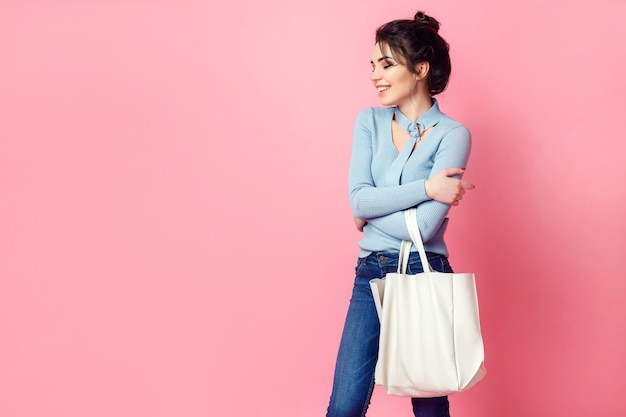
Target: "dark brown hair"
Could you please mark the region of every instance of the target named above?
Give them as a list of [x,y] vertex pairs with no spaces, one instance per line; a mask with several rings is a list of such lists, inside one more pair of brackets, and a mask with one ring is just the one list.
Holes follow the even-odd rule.
[[394,20],[379,27],[376,32],[376,44],[388,44],[395,59],[406,65],[411,72],[416,73],[416,64],[427,61],[430,66],[428,77],[428,84],[431,95],[436,95],[444,91],[447,85],[451,71],[451,64],[449,54],[449,45],[438,33],[440,24],[437,20],[427,15],[423,11],[418,11],[413,20]]

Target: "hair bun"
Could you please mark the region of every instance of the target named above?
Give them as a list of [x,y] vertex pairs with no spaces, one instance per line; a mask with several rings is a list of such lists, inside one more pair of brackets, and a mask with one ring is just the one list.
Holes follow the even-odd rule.
[[423,11],[419,11],[415,14],[414,19],[417,23],[419,28],[429,28],[435,32],[438,33],[440,25],[437,20],[427,15]]

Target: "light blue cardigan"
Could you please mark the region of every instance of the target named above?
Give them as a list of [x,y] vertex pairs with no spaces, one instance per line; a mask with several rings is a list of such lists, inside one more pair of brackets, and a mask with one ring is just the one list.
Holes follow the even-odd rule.
[[471,145],[470,132],[465,126],[442,113],[435,99],[433,106],[416,121],[425,130],[434,127],[422,144],[414,150],[411,141],[399,154],[392,140],[392,121],[395,113],[399,123],[406,131],[412,122],[395,107],[385,108],[376,107],[362,110],[356,118],[349,172],[349,197],[354,216],[367,220],[363,236],[358,242],[361,249],[359,256],[363,257],[375,251],[399,251],[401,240],[411,240],[403,216],[403,210],[416,206],[419,227],[427,251],[448,256],[444,235],[448,220],[446,216],[451,206],[430,199],[425,192],[424,184],[426,179],[446,168],[464,168],[468,161]]

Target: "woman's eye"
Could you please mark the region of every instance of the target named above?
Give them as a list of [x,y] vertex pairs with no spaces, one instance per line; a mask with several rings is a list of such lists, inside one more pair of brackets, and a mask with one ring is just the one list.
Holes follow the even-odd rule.
[[[389,62],[387,62],[382,65],[383,70],[384,69],[386,69],[390,67],[394,66],[394,64]],[[374,72],[376,69],[376,67],[374,66],[372,66],[372,70],[370,71]]]

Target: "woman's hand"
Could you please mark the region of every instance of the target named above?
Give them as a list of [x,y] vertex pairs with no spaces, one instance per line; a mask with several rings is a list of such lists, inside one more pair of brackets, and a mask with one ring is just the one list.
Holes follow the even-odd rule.
[[356,226],[358,230],[358,231],[363,232],[363,228],[367,222],[366,220],[355,217],[354,220]]
[[457,206],[462,198],[466,190],[470,190],[476,188],[473,184],[454,178],[449,178],[455,175],[459,175],[465,172],[465,169],[459,168],[449,168],[443,170],[436,174],[431,178],[425,181],[425,190],[427,195],[432,199],[448,205]]

